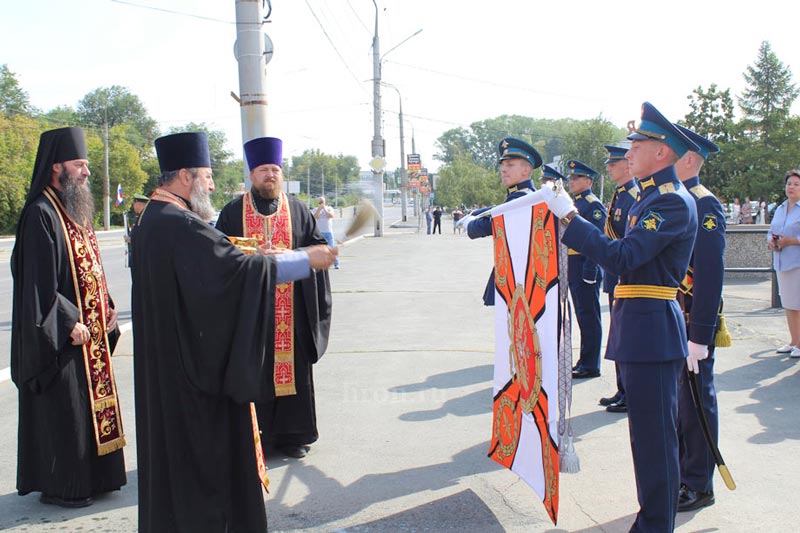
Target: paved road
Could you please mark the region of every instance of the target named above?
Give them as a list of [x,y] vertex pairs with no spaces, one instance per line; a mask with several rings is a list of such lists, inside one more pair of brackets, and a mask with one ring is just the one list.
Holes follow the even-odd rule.
[[[452,234],[447,222],[442,236],[417,234],[416,228],[387,228],[384,238],[364,238],[342,249],[340,270],[331,271],[334,294],[333,330],[329,350],[315,369],[321,438],[304,461],[268,456],[272,486],[266,499],[271,531],[304,531],[615,532],[628,530],[637,508],[625,415],[610,415],[596,406],[597,399],[613,391],[613,365],[603,362],[603,377],[575,384],[573,420],[582,472],[561,476],[559,524],[554,528],[536,495],[524,483],[486,457],[491,424],[492,313],[479,302],[491,265],[491,240],[472,241]],[[697,512],[679,515],[677,532],[787,531],[800,521],[800,510],[791,502],[800,491],[796,453],[800,430],[800,362],[774,353],[774,349],[786,341],[783,311],[770,309],[770,282],[735,281],[725,284],[726,310],[735,346],[719,350],[717,366],[722,429],[720,446],[739,488],[732,492],[716,477],[717,505]],[[0,529],[11,531],[136,531],[136,473],[130,335],[125,335],[116,351],[115,367],[130,445],[126,447],[129,483],[120,493],[106,497],[85,510],[70,511],[41,506],[34,495],[18,497],[14,489],[15,465],[16,390],[11,382],[0,383],[0,424],[8,430],[0,439]],[[604,307],[604,328],[609,324]]]

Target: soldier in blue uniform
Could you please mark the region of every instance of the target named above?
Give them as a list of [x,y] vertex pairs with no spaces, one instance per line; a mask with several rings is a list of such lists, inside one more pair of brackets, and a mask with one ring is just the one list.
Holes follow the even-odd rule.
[[630,162],[630,172],[639,178],[640,197],[629,213],[628,227],[624,237],[613,241],[578,214],[567,194],[552,192],[547,201],[551,211],[567,225],[563,238],[563,243],[597,261],[606,271],[619,276],[609,335],[609,356],[617,362],[628,401],[628,417],[634,470],[640,509],[630,531],[673,531],[679,492],[679,473],[677,424],[678,410],[678,380],[686,364],[687,342],[685,322],[676,298],[678,288],[687,271],[697,229],[697,213],[694,200],[677,177],[674,165],[687,151],[700,149],[649,103],[642,105],[641,123],[638,129],[630,125],[632,145],[626,156]]
[[[570,248],[568,252],[568,284],[581,336],[580,349],[580,357],[572,372],[573,379],[600,377],[600,353],[602,337],[601,309],[599,299],[599,291],[603,273],[595,261]],[[607,213],[603,204],[591,191],[593,180],[599,173],[578,160],[570,160],[567,164],[569,171],[569,187],[574,199],[579,215],[602,231],[606,224]]]
[[[609,155],[605,163],[609,178],[616,186],[611,199],[609,211],[604,230],[605,235],[613,240],[618,239],[625,235],[628,213],[638,197],[639,191],[636,181],[630,173],[626,156],[628,148],[610,145],[604,145]],[[620,413],[627,412],[627,402],[624,391],[624,387],[621,382],[619,370],[616,368],[616,377],[617,391],[613,396],[601,398],[599,404],[606,407],[607,412]],[[609,311],[613,308],[614,297],[613,292],[619,278],[607,272],[603,280],[603,291],[608,295]],[[614,359],[609,356],[607,347],[606,359]]]
[[[696,201],[698,226],[694,249],[687,274],[681,286],[679,300],[686,316],[689,351],[698,351],[698,367],[688,369],[699,374],[700,394],[713,440],[717,442],[719,425],[717,400],[713,377],[715,339],[723,286],[725,238],[725,213],[718,199],[699,182],[699,172],[709,154],[719,152],[719,146],[688,129],[678,126],[680,130],[700,147],[699,151],[687,152],[676,165],[676,173]],[[685,372],[680,380],[678,429],[680,448],[680,472],[681,486],[678,505],[679,513],[714,505],[713,476],[716,464],[702,430],[689,386],[688,376]]]
[[[498,148],[499,158],[498,162],[502,182],[507,191],[506,202],[534,191],[535,187],[531,178],[532,171],[542,165],[542,159],[538,151],[527,143],[517,138],[507,137],[499,143]],[[490,216],[475,218],[479,214],[492,208],[486,207],[472,212],[464,221],[468,235],[472,239],[492,236],[492,221]],[[494,271],[492,271],[483,296],[484,305],[489,306],[494,305],[495,286],[494,281]]]
[[548,184],[552,184],[557,181],[565,179],[563,175],[557,170],[549,164],[542,165],[542,175],[540,179],[540,185]]

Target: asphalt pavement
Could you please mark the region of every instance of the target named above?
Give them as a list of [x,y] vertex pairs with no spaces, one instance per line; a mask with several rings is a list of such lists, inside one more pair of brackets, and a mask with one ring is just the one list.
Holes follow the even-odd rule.
[[[625,414],[609,414],[596,403],[615,389],[614,365],[604,360],[601,377],[574,384],[572,422],[581,472],[560,475],[559,523],[554,527],[536,494],[524,482],[486,457],[492,424],[493,312],[482,305],[481,296],[491,268],[491,238],[474,241],[452,233],[452,220],[444,220],[442,235],[426,235],[413,217],[406,223],[386,224],[383,237],[363,236],[340,250],[341,269],[331,271],[334,303],[332,333],[327,353],[314,368],[320,437],[305,460],[268,456],[271,487],[265,502],[271,531],[358,532],[388,531],[531,532],[627,532],[638,509]],[[789,531],[800,521],[800,509],[791,503],[800,491],[796,453],[800,430],[800,361],[774,352],[788,338],[783,310],[770,308],[771,281],[731,280],[725,286],[726,315],[734,346],[717,350],[717,383],[721,422],[720,448],[738,488],[727,490],[718,474],[715,478],[716,505],[695,512],[678,514],[677,532]],[[129,444],[125,449],[129,483],[120,493],[104,497],[87,509],[69,510],[40,505],[36,495],[16,496],[15,485],[16,390],[11,382],[0,383],[0,423],[7,433],[0,455],[0,529],[11,531],[136,531],[136,474],[131,335],[124,334],[113,358]],[[604,304],[603,327],[608,330],[608,310]]]

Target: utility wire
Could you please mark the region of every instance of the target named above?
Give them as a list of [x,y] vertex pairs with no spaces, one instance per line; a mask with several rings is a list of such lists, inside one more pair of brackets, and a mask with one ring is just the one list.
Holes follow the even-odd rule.
[[338,56],[347,70],[356,82],[362,91],[366,92],[362,83],[352,70],[332,40],[316,13],[307,0],[304,1],[322,31],[327,40]]

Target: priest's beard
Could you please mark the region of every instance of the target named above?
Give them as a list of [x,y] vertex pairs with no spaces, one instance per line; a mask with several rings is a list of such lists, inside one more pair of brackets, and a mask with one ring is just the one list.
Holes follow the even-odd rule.
[[82,185],[78,183],[77,178],[70,177],[63,169],[58,179],[61,189],[61,196],[62,202],[67,213],[72,219],[82,225],[88,226],[94,218],[94,202],[92,194],[87,181]]
[[274,182],[268,182],[256,184],[252,183],[252,188],[261,198],[268,200],[273,200],[277,198],[282,190],[282,179]]
[[199,217],[206,221],[210,221],[214,217],[215,210],[211,202],[210,192],[201,179],[194,178],[190,195],[190,203],[192,207],[192,211],[196,213]]

